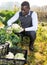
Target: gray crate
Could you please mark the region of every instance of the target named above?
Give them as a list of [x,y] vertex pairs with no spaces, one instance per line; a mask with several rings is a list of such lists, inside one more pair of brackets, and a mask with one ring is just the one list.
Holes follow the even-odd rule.
[[[27,63],[27,50],[21,50],[23,51],[19,50],[16,50],[18,54],[19,53],[24,53],[25,60],[19,59],[12,59],[4,58],[0,58],[0,65],[25,65],[23,64]],[[12,49],[11,48],[11,50],[12,50]]]

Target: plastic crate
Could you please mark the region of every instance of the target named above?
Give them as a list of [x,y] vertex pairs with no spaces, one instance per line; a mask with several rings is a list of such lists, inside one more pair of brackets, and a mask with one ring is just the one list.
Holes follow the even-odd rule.
[[[25,65],[23,64],[27,63],[27,50],[21,49],[23,50],[21,50],[14,48],[9,48],[9,52],[10,50],[13,54],[14,52],[14,56],[16,53],[23,53],[24,55],[25,60],[19,59],[21,60],[17,59],[15,60],[15,64],[18,65],[18,64],[21,65]],[[15,51],[16,51],[16,52],[15,53]]]
[[[0,65],[23,65],[27,63],[27,50],[19,50],[11,48],[9,48],[9,52],[10,51],[14,53],[14,54],[19,53],[24,53],[25,60],[19,59],[12,59],[4,58],[0,58]],[[12,51],[16,51],[16,53],[15,53]]]

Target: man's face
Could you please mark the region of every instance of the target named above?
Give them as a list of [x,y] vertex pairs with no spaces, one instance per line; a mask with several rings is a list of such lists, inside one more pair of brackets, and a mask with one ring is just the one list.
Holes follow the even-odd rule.
[[25,6],[21,6],[21,9],[22,13],[24,16],[28,14],[30,9],[29,7]]

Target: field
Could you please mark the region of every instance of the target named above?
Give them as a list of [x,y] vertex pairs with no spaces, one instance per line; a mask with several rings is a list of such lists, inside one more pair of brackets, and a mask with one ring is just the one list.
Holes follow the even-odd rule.
[[[29,38],[28,37],[24,37],[23,42],[22,40],[20,44],[17,45],[19,46],[23,49],[27,49],[28,51],[28,57],[27,55],[28,64],[26,65],[47,65],[47,21],[46,23],[44,19],[43,22],[41,19],[41,23],[40,21],[38,25],[38,30],[35,32],[37,33],[35,42],[34,43],[34,51],[33,52],[29,51],[29,46],[28,48],[29,42]],[[2,22],[6,27],[7,25],[7,23],[8,19],[12,17],[15,13],[16,12],[8,11],[0,11],[0,16],[1,14],[0,18],[0,22]],[[18,20],[17,23],[19,22]],[[0,25],[1,27],[1,23]]]
[[[38,28],[35,42],[34,43],[34,51],[33,52],[29,51],[29,46],[28,48],[29,42],[29,38],[25,37],[24,37],[23,41],[24,39],[23,44],[22,48],[27,49],[28,49],[28,61],[30,65],[46,65],[47,63],[47,32],[46,27],[47,29],[47,23],[40,23],[38,26]],[[27,40],[28,40],[28,41],[27,42]]]

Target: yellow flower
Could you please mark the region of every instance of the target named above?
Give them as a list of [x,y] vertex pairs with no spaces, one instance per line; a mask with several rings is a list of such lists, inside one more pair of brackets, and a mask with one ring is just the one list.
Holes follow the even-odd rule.
[[0,28],[4,28],[5,25],[1,22],[0,23]]
[[35,53],[35,58],[39,61],[41,61],[43,57],[42,54],[41,54],[38,52]]

